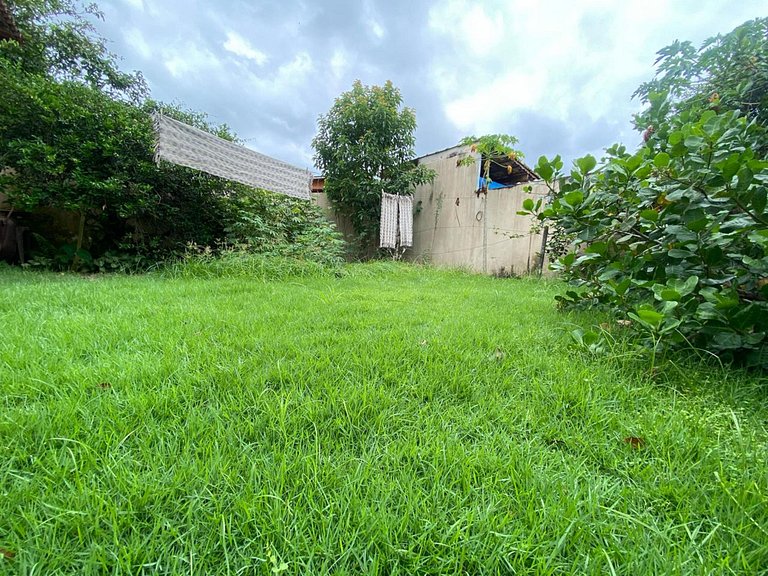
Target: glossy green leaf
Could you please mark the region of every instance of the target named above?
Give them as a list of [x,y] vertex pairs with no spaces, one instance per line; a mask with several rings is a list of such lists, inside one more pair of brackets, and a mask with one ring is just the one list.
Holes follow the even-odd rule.
[[529,198],[525,198],[522,204],[522,205],[524,209],[528,211],[532,211],[534,207],[534,203],[533,199]]
[[684,137],[683,133],[680,131],[674,131],[669,134],[668,139],[669,144],[672,146],[679,144],[683,141]]
[[646,220],[656,222],[659,218],[659,213],[655,210],[647,209],[640,212],[640,217]]
[[743,190],[745,190],[752,184],[754,175],[751,169],[747,166],[741,166],[737,173],[738,183],[738,187]]
[[581,174],[585,175],[594,169],[597,163],[596,159],[591,155],[587,155],[574,161],[578,167]]
[[742,339],[740,335],[732,332],[720,332],[714,335],[714,344],[721,350],[739,349],[742,344]]
[[535,171],[543,180],[547,181],[551,181],[554,174],[554,169],[545,156],[540,156],[536,165]]
[[724,161],[718,164],[718,168],[721,172],[723,176],[726,181],[730,181],[738,172],[741,166],[741,163],[738,154],[732,154]]
[[634,172],[634,176],[639,179],[642,180],[648,177],[652,173],[653,169],[652,164],[643,164]]
[[631,278],[627,278],[615,286],[615,290],[618,295],[622,296],[625,294],[632,284]]
[[569,192],[563,196],[564,201],[571,206],[575,206],[579,204],[583,201],[584,196],[582,190],[576,190]]
[[638,321],[646,325],[655,329],[660,326],[664,318],[662,314],[649,307],[643,307],[636,310],[634,313],[630,312],[629,316]]
[[762,214],[765,212],[768,189],[764,186],[763,186],[756,189],[753,195],[751,205],[752,203],[752,209],[758,214]]
[[679,259],[686,259],[691,257],[694,255],[690,251],[678,249],[672,249],[668,251],[668,255],[672,258]]
[[661,296],[663,300],[668,301],[679,301],[682,297],[680,293],[673,289],[666,289],[661,291]]
[[703,144],[704,140],[702,137],[698,136],[691,135],[684,138],[684,143],[685,147],[689,149],[697,149]]
[[608,245],[604,242],[594,242],[586,248],[585,252],[591,254],[603,254],[607,251]]
[[658,168],[664,168],[668,166],[670,162],[670,155],[665,152],[660,152],[655,156],[654,161],[654,165]]
[[686,296],[692,293],[698,284],[700,279],[694,275],[689,277],[681,284],[679,280],[674,281],[675,288],[682,296]]

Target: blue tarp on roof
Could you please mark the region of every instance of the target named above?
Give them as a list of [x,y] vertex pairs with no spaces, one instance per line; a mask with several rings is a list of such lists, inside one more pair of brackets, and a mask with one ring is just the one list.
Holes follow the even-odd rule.
[[[503,184],[493,181],[491,181],[487,189],[496,189],[509,188],[513,187],[518,184],[508,184],[510,185]],[[478,181],[478,189],[485,189],[485,179],[481,176]]]

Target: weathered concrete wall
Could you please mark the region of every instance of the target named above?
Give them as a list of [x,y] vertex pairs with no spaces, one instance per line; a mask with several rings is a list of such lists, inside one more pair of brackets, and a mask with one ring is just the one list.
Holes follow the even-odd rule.
[[[422,158],[420,163],[436,171],[437,176],[431,184],[417,187],[414,193],[414,203],[417,213],[414,217],[414,244],[405,257],[418,262],[429,262],[438,266],[463,267],[491,274],[524,274],[538,270],[542,236],[530,232],[533,221],[530,217],[518,215],[525,198],[537,199],[547,195],[546,185],[539,183],[528,183],[509,188],[489,190],[487,195],[476,193],[480,168],[478,155],[474,153],[475,163],[468,166],[459,166],[458,161],[470,154],[469,148],[459,149],[454,148]],[[523,189],[529,185],[533,187],[529,194]]]
[[[436,178],[432,183],[417,187],[414,192],[414,230],[413,247],[405,252],[404,258],[415,262],[430,263],[438,266],[467,268],[479,272],[502,275],[514,274],[519,275],[538,271],[542,239],[541,234],[531,234],[532,218],[517,214],[526,198],[539,199],[549,192],[543,183],[537,182],[523,184],[510,188],[489,190],[487,194],[476,194],[480,170],[479,157],[466,147],[450,149],[421,158],[420,163],[436,171]],[[313,201],[321,207],[349,242],[354,236],[354,229],[349,221],[336,215],[324,193],[312,193]],[[476,160],[472,165],[460,166],[457,162],[470,155]],[[527,186],[533,187],[530,193],[523,190]],[[544,273],[549,265],[545,260]]]

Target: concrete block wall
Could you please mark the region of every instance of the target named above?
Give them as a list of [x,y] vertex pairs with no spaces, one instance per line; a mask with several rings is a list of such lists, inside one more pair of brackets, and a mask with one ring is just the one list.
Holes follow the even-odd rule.
[[[549,191],[542,182],[520,184],[514,187],[490,190],[486,193],[476,194],[480,170],[479,155],[471,153],[468,148],[454,148],[419,159],[420,163],[436,170],[437,176],[431,184],[417,187],[414,192],[414,204],[417,212],[414,217],[414,244],[405,257],[418,262],[427,262],[439,266],[468,268],[475,271],[501,275],[514,274],[519,275],[537,271],[542,239],[540,234],[531,234],[534,219],[517,214],[526,198],[536,199],[545,197]],[[458,161],[470,154],[476,160],[472,165],[461,166]],[[528,186],[533,187],[530,193],[523,190]]]
[[[404,259],[420,263],[428,263],[438,266],[463,268],[482,273],[502,275],[522,275],[538,271],[542,236],[530,233],[534,219],[517,214],[526,198],[544,198],[549,191],[542,182],[527,183],[477,194],[478,180],[480,172],[479,155],[471,153],[469,147],[457,147],[420,158],[419,163],[434,169],[437,175],[432,183],[414,189],[414,235],[412,248],[406,251]],[[350,223],[334,213],[324,193],[312,193],[313,199],[346,237],[351,238],[354,233]],[[459,165],[459,161],[470,154],[476,161],[470,165]],[[528,186],[533,187],[530,193],[523,189]],[[549,262],[544,262],[544,274]]]

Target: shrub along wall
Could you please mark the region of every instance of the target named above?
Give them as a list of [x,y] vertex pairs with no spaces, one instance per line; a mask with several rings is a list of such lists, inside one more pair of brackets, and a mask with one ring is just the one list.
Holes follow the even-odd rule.
[[644,133],[644,144],[633,153],[618,145],[609,148],[600,167],[591,155],[577,160],[570,174],[563,173],[560,158],[540,158],[536,171],[551,185],[553,201],[535,212],[573,238],[573,250],[559,261],[559,268],[575,287],[560,299],[564,305],[600,305],[612,308],[619,317],[626,317],[654,350],[661,345],[697,348],[756,366],[768,366],[768,122],[768,18],[748,22],[727,35],[709,39],[699,51],[687,43],[677,43],[660,51],[658,78],[642,86],[638,93],[649,105],[636,121]]

